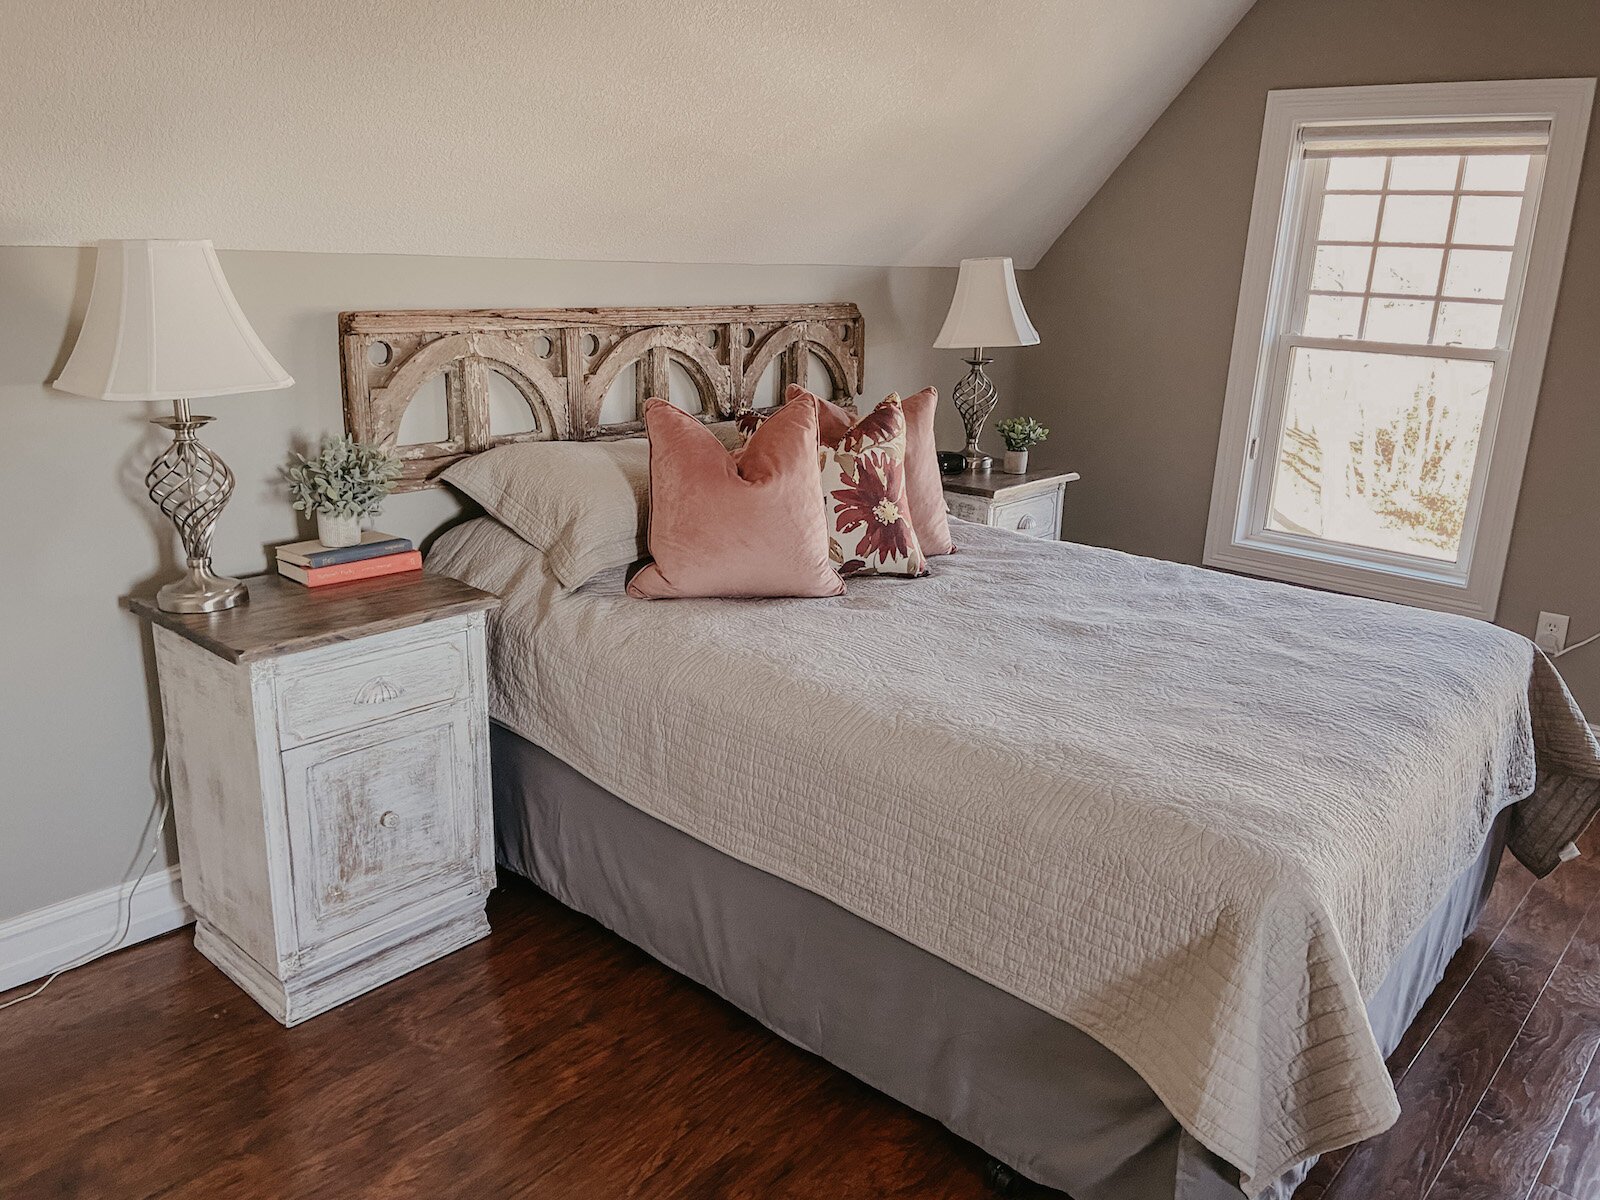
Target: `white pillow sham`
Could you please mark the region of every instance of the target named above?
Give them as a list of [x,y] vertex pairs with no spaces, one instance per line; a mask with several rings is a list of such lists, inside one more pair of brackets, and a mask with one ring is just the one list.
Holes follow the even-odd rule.
[[[489,449],[452,465],[440,477],[480,504],[493,517],[543,553],[550,569],[565,588],[575,589],[603,570],[637,561],[648,556],[649,449],[643,435],[612,440],[516,442]],[[742,441],[734,422],[712,422],[707,427],[731,450]]]
[[647,440],[641,437],[608,441],[568,442],[547,441],[512,443],[478,453],[449,467],[441,478],[479,503],[489,514],[544,554],[547,564],[564,588],[577,588],[603,570],[637,561],[647,555],[649,465]]

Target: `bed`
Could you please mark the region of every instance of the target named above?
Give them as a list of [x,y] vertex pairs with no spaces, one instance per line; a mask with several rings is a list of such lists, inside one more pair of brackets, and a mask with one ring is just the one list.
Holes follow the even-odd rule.
[[[1023,1174],[1083,1199],[1287,1195],[1318,1154],[1386,1128],[1397,1111],[1383,1062],[1475,920],[1505,844],[1542,874],[1593,813],[1600,754],[1553,668],[1523,639],[1478,622],[1274,585],[959,523],[959,550],[924,581],[862,580],[837,600],[643,603],[624,596],[621,568],[563,588],[537,549],[486,517],[441,536],[428,566],[502,595],[489,640],[499,859],[795,1041],[956,1130]],[[831,309],[814,343],[804,320],[762,322],[749,310],[696,310],[657,347],[745,343],[753,362],[705,367],[707,420],[747,400],[754,357],[795,364],[821,345],[836,381],[860,380],[862,337]],[[450,393],[472,412],[467,362],[498,371],[510,355],[464,314],[346,318],[347,411],[374,428],[405,394],[365,372],[370,339],[421,326],[403,360],[456,337],[432,364],[460,376]],[[606,341],[541,384],[545,437],[596,431],[596,360],[649,350],[655,327],[619,322]],[[508,334],[515,345],[576,346],[593,317],[538,314]],[[470,454],[472,435],[422,453]]]

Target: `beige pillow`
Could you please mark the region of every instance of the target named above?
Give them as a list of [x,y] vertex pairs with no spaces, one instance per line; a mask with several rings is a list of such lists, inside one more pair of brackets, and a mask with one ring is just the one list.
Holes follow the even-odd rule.
[[648,441],[640,437],[609,441],[512,443],[485,451],[454,464],[443,473],[443,479],[479,503],[490,514],[543,553],[549,566],[564,587],[577,588],[601,571],[633,562],[647,556],[649,469]]

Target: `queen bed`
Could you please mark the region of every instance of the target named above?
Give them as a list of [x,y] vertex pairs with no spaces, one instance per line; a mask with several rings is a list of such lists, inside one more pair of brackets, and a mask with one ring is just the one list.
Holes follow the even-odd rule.
[[[503,596],[490,631],[492,747],[499,859],[795,1041],[948,1126],[1023,1174],[1083,1200],[1287,1196],[1318,1154],[1381,1131],[1398,1111],[1383,1063],[1475,920],[1505,845],[1542,874],[1593,814],[1600,754],[1553,668],[1524,639],[1480,622],[1308,591],[957,523],[959,549],[923,581],[859,580],[835,600],[642,602],[625,595],[620,565],[570,587],[542,549],[488,516],[445,533],[428,566]],[[472,329],[472,314],[346,314],[347,411],[358,434],[404,407],[404,362],[372,376],[364,337],[398,340],[408,359],[451,337],[429,366],[448,371],[462,437],[426,448],[418,463],[472,453],[472,370],[513,373],[541,399],[546,439],[594,433],[607,354],[668,354],[741,342],[753,354],[704,362],[706,419],[739,402],[754,367],[794,370],[819,346],[831,375],[859,391],[861,335],[832,308],[809,329],[747,310],[697,310],[666,326],[536,314],[515,329]],[[518,347],[572,347],[542,381]],[[603,329],[591,354],[579,342],[585,324]]]

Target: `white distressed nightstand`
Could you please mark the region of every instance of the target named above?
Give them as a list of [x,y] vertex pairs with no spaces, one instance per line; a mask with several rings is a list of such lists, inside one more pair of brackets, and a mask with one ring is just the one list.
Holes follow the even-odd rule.
[[249,579],[250,601],[237,608],[205,616],[162,613],[148,600],[131,600],[128,607],[153,625],[185,898],[196,912],[196,947],[283,1024],[293,1025],[486,935],[485,900],[494,883],[486,698],[485,614],[499,599],[451,579],[412,573],[313,590],[270,574]]
[[968,471],[943,477],[943,488],[948,509],[954,516],[988,525],[1002,527],[1040,538],[1059,539],[1067,485],[1079,479],[1079,473],[1043,470],[1017,475],[992,469],[987,471]]

